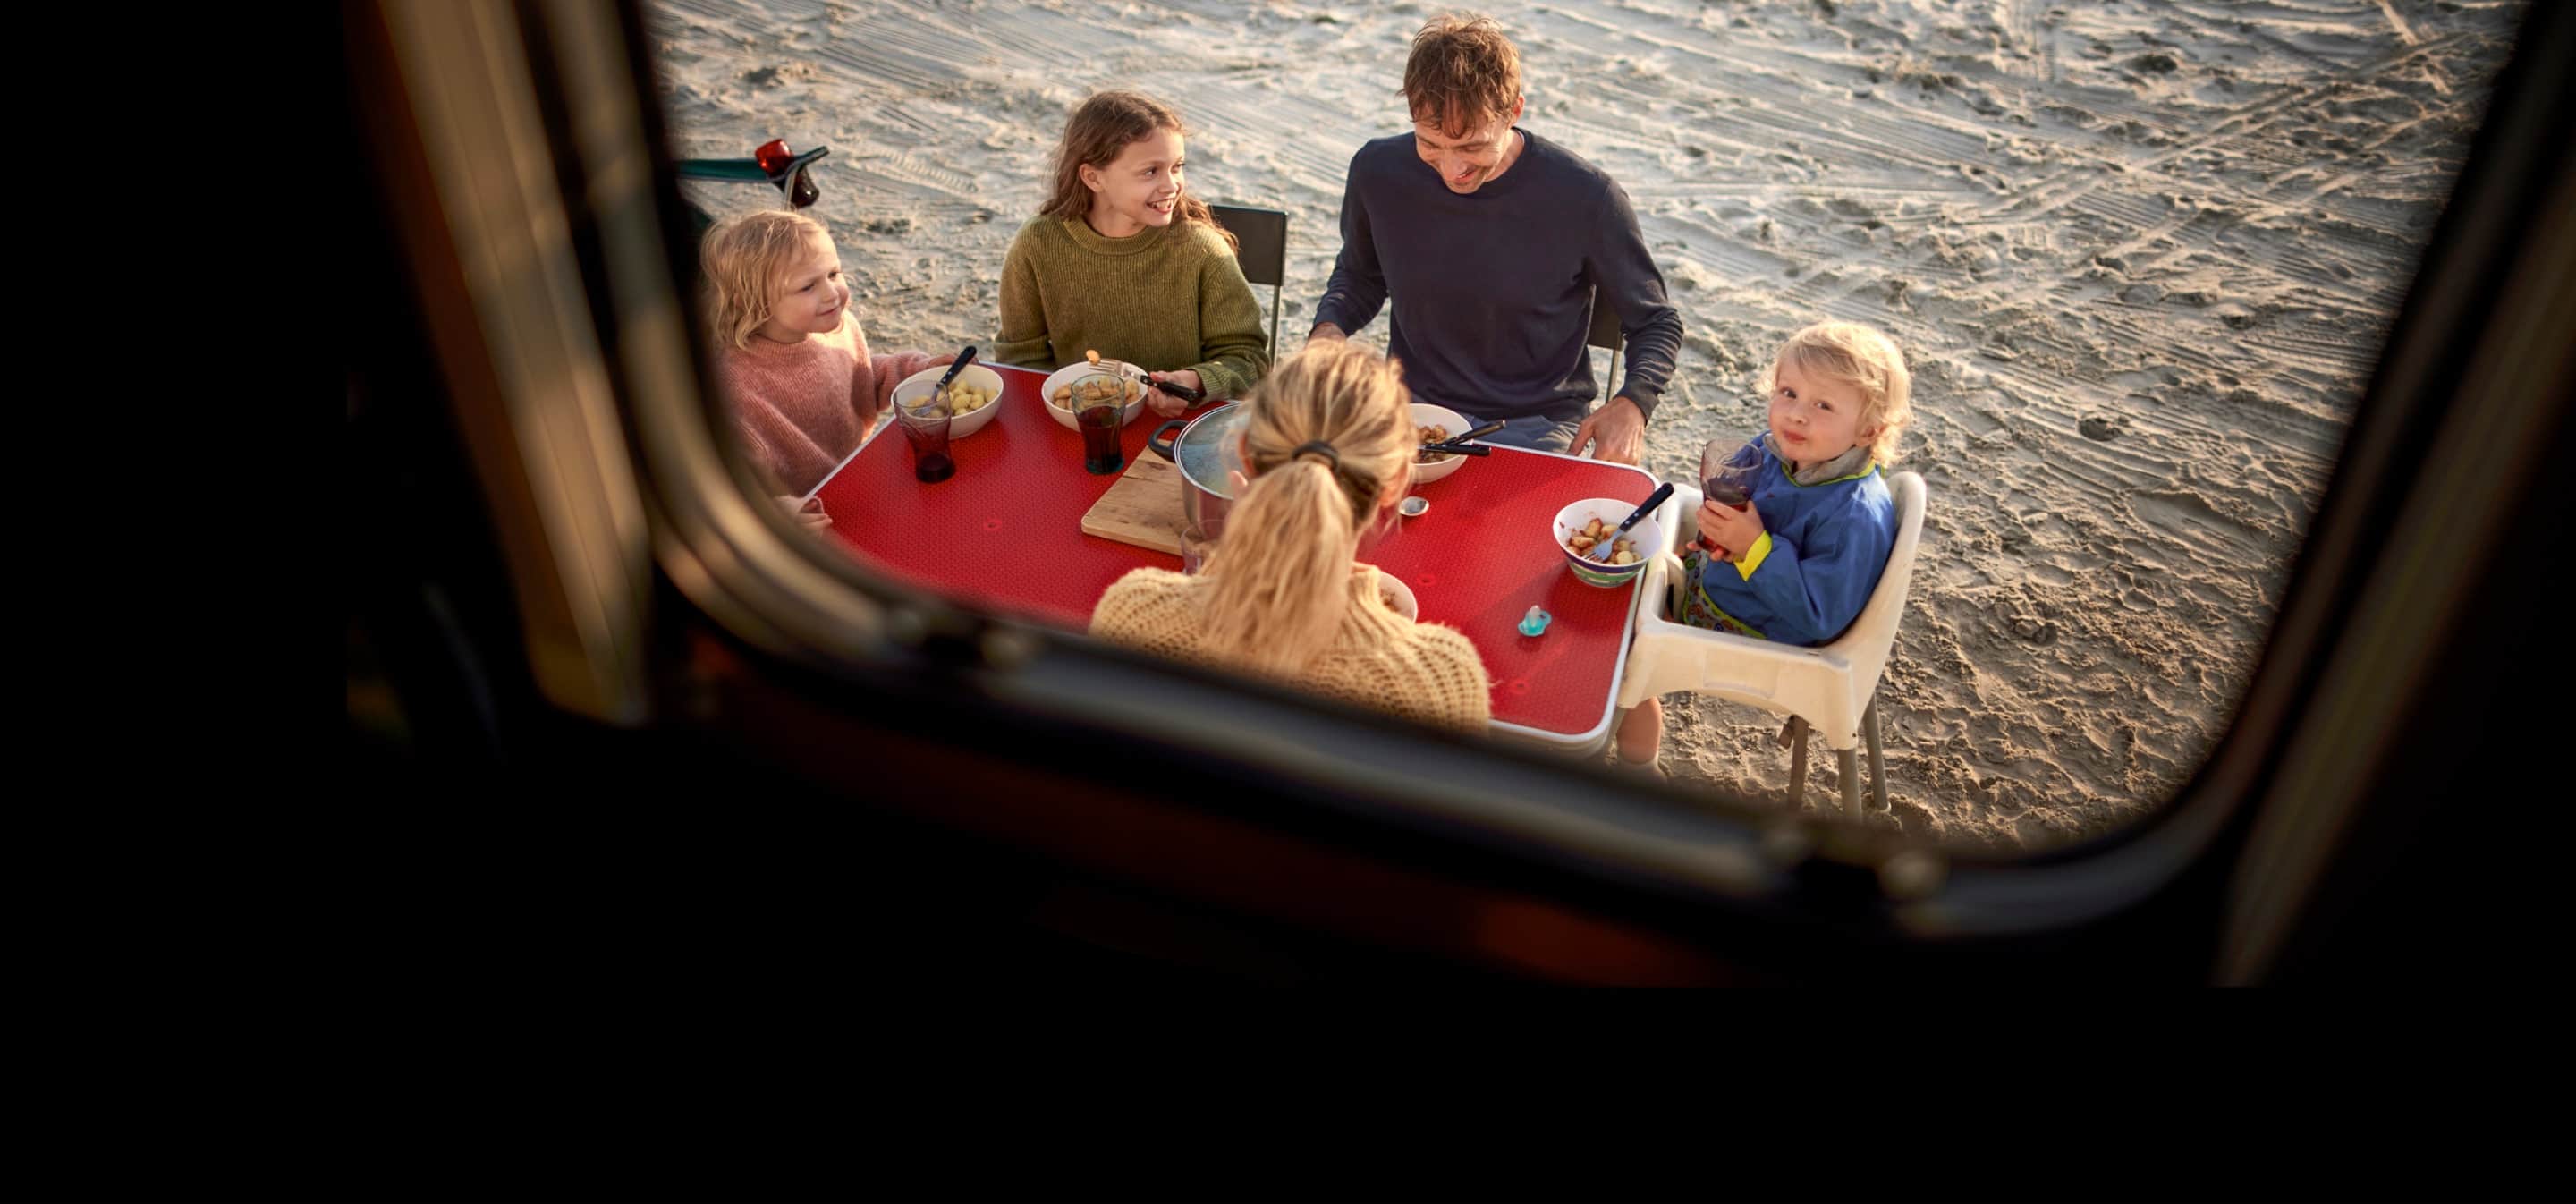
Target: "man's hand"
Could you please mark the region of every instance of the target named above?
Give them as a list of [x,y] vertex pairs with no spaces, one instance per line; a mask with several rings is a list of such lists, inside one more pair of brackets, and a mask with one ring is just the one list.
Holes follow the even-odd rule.
[[1341,341],[1346,339],[1346,333],[1336,325],[1330,322],[1319,322],[1311,329],[1307,342],[1312,343],[1319,340]]
[[1583,456],[1588,442],[1593,446],[1592,458],[1607,462],[1634,465],[1641,464],[1644,415],[1632,400],[1620,395],[1585,417],[1567,447],[1568,454]]

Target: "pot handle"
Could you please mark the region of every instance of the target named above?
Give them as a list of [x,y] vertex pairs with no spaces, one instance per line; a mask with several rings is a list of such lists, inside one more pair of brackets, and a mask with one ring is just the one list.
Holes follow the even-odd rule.
[[[1174,444],[1179,431],[1189,425],[1191,418],[1176,418],[1159,425],[1148,439],[1147,446],[1164,459],[1177,463]],[[1167,440],[1166,435],[1174,437]]]

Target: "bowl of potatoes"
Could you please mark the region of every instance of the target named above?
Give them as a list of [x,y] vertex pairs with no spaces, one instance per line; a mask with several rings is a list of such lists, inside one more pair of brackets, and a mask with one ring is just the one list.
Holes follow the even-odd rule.
[[[1414,402],[1409,405],[1418,443],[1451,439],[1464,434],[1475,426],[1454,410],[1426,403]],[[1412,479],[1414,484],[1425,484],[1440,480],[1454,473],[1466,463],[1468,456],[1454,453],[1432,456],[1417,454]]]
[[955,439],[971,435],[988,424],[999,409],[997,402],[1004,383],[996,371],[976,363],[961,371],[944,398],[933,398],[932,391],[947,370],[947,366],[935,366],[912,375],[899,383],[893,394],[894,404],[916,412],[931,406],[945,406],[951,417],[950,438]]
[[1064,367],[1047,377],[1040,388],[1050,416],[1068,430],[1079,430],[1072,404],[1077,389],[1100,394],[1104,399],[1110,390],[1121,391],[1127,399],[1120,415],[1121,427],[1130,422],[1143,410],[1147,378],[1145,372],[1131,365],[1122,365],[1123,372],[1084,363],[1075,363]]
[[[1552,525],[1553,541],[1574,576],[1590,585],[1606,588],[1623,587],[1642,572],[1647,561],[1663,547],[1663,534],[1656,518],[1649,514],[1623,535],[1614,526],[1635,509],[1636,503],[1607,498],[1590,498],[1570,504],[1557,512]],[[1598,546],[1606,541],[1612,546],[1605,550]]]

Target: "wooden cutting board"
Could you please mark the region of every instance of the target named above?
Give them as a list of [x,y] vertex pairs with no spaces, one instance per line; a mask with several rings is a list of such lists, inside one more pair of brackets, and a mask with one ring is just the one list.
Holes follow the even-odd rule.
[[1082,517],[1081,528],[1085,533],[1179,556],[1181,550],[1179,530],[1184,521],[1182,490],[1186,481],[1175,465],[1149,450],[1132,457],[1125,472]]

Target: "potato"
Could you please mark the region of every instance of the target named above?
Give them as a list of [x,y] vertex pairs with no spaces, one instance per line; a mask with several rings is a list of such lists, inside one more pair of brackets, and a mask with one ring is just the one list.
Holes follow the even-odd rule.
[[1052,404],[1063,409],[1074,409],[1086,403],[1106,401],[1115,398],[1123,403],[1142,398],[1144,387],[1132,378],[1090,377],[1057,387],[1050,399]]
[[1622,550],[1615,553],[1611,560],[1612,565],[1625,565],[1635,563],[1638,558],[1632,551]]
[[[1444,425],[1417,426],[1416,433],[1418,443],[1428,443],[1444,441],[1450,437],[1450,433]],[[1455,453],[1421,453],[1417,452],[1417,463],[1428,464],[1438,463],[1454,457]]]

